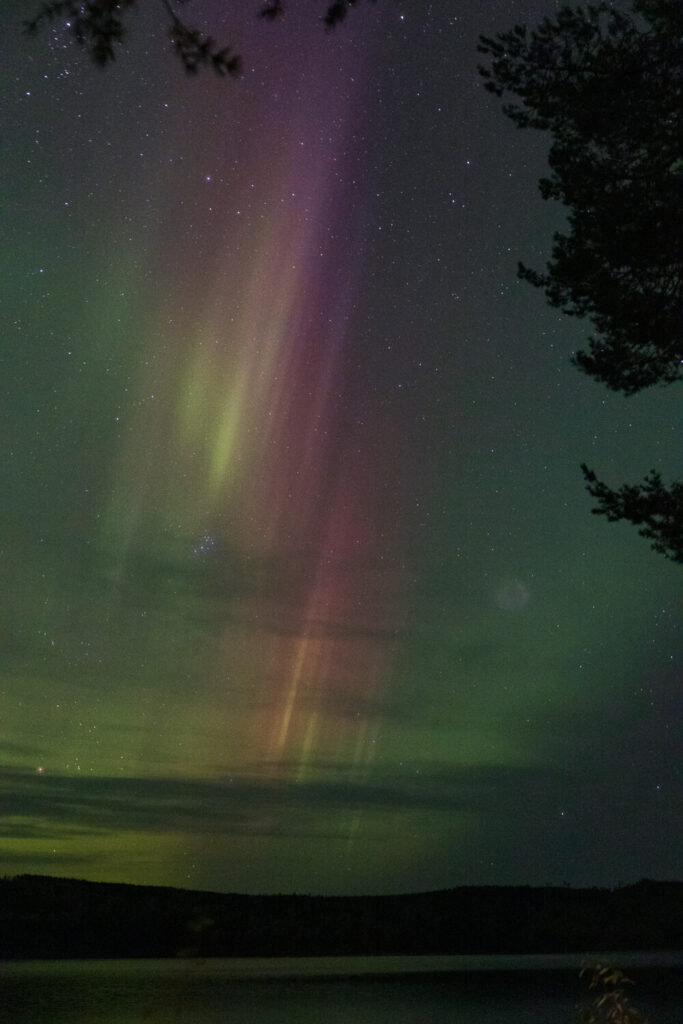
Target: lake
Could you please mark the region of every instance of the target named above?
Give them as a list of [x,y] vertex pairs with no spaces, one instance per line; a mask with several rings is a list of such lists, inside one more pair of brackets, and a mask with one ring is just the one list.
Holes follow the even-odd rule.
[[[443,956],[419,957],[139,960],[9,961],[0,964],[0,1019],[11,1024],[326,1024],[577,1024],[577,1007],[585,991],[577,975],[583,956]],[[651,1024],[681,1024],[682,952],[637,954],[589,954],[586,959],[620,965],[637,983],[629,990],[632,1003],[647,1014]]]

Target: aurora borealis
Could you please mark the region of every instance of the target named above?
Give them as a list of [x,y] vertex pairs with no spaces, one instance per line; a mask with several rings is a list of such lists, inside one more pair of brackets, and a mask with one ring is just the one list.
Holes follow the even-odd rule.
[[401,892],[468,884],[600,884],[680,876],[679,569],[651,551],[633,528],[592,516],[578,465],[585,460],[611,484],[640,479],[653,465],[668,479],[677,472],[676,397],[669,388],[624,399],[582,376],[568,362],[589,328],[562,317],[515,275],[517,260],[540,264],[563,215],[537,196],[546,143],[509,125],[477,76],[476,38],[554,13],[555,4],[541,0],[360,4],[333,34],[322,31],[314,2],[293,2],[275,25],[258,20],[252,0],[193,0],[188,19],[240,48],[246,65],[242,80],[187,79],[164,41],[160,10],[142,2],[120,58],[104,72],[90,65],[58,23],[33,40],[20,35],[25,2],[3,4],[5,161],[0,373],[2,385],[1,872],[25,872],[247,892]]

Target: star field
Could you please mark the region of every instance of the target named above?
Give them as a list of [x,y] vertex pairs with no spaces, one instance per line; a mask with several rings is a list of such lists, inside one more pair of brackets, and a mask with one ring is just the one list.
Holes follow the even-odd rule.
[[255,18],[253,2],[193,1],[195,21],[242,51],[245,75],[239,81],[184,77],[152,8],[136,12],[120,57],[104,72],[90,64],[58,22],[30,41],[21,36],[24,3],[3,5],[3,38],[10,41],[6,71],[2,336],[1,706],[3,716],[1,870],[248,892],[397,892],[469,884],[604,884],[681,875],[675,824],[680,817],[679,584],[677,568],[652,552],[632,528],[593,517],[578,465],[586,460],[613,483],[639,479],[653,466],[672,477],[677,454],[673,393],[650,391],[625,400],[579,374],[568,362],[589,328],[559,315],[515,275],[518,259],[541,267],[563,214],[537,195],[548,142],[510,126],[477,75],[476,38],[555,12],[546,0],[494,0],[486,4],[360,4],[334,33],[325,33],[307,4],[296,4],[273,26]]

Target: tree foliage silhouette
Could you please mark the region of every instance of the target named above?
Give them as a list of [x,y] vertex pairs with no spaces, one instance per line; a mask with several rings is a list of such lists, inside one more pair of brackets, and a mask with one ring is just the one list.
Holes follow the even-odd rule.
[[[25,32],[34,36],[45,23],[61,20],[72,36],[98,65],[105,66],[115,59],[117,46],[123,42],[125,35],[125,19],[139,0],[44,0],[34,17],[24,22]],[[167,19],[167,33],[186,72],[193,74],[202,68],[209,67],[219,75],[240,76],[242,68],[242,58],[228,46],[219,47],[215,40],[184,21],[179,15],[179,7],[189,0],[169,0],[160,0]],[[320,20],[330,30],[344,20],[350,8],[357,4],[358,0],[330,0]],[[257,12],[261,18],[272,21],[285,13],[285,0],[266,0]]]
[[624,974],[620,969],[598,963],[594,966],[584,965],[580,972],[580,977],[589,977],[589,989],[592,999],[581,1007],[580,1024],[648,1024],[644,1015],[630,1003],[624,986],[633,985],[633,981]]
[[[478,51],[491,56],[490,66],[479,69],[488,90],[498,97],[515,96],[522,103],[505,103],[503,112],[520,127],[550,131],[549,175],[538,182],[542,196],[561,201],[568,209],[568,231],[555,233],[551,256],[544,273],[519,264],[519,276],[544,290],[549,303],[569,315],[591,320],[594,330],[586,350],[575,353],[574,366],[614,390],[630,395],[654,385],[665,385],[681,379],[683,362],[683,150],[683,17],[679,0],[636,0],[630,15],[605,2],[585,8],[561,8],[555,20],[547,18],[531,33],[523,25],[492,38],[480,36]],[[676,562],[683,562],[683,483],[666,489],[653,469],[643,483],[612,490],[583,466],[590,494],[599,501],[594,511],[613,521],[624,519],[641,526],[640,532],[651,540],[653,548]]]

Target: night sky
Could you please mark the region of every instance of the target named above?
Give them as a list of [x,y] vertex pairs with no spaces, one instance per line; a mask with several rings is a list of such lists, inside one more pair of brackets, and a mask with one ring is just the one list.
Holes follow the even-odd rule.
[[556,11],[551,0],[450,0],[361,3],[333,34],[320,27],[325,2],[291,0],[284,21],[257,20],[258,0],[193,0],[184,17],[242,51],[243,79],[187,78],[165,39],[163,7],[146,2],[131,16],[128,44],[106,71],[94,67],[58,23],[30,41],[20,33],[30,2],[3,3],[3,243],[1,249],[0,874],[29,872],[241,892],[403,892],[471,884],[611,884],[682,876],[676,829],[680,819],[680,568],[653,552],[633,527],[592,516],[579,465],[584,460],[611,486],[641,479],[651,467],[676,476],[677,395],[669,388],[626,398],[579,374],[568,362],[590,327],[548,308],[543,295],[515,277],[518,259],[541,269],[564,213],[537,194],[549,140],[508,123],[477,75],[476,39]]

